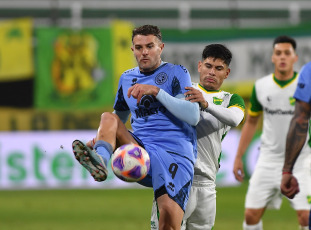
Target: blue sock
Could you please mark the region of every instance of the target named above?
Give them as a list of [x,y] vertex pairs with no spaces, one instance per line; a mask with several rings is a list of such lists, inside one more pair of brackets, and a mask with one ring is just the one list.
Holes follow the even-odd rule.
[[95,143],[94,148],[98,154],[102,157],[104,161],[106,166],[107,166],[108,163],[113,152],[113,150],[111,144],[102,140],[99,140]]

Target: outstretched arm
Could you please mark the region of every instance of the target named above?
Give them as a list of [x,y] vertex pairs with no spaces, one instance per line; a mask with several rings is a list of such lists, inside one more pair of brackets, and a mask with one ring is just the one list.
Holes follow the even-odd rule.
[[132,96],[137,99],[138,104],[143,95],[152,95],[164,105],[168,111],[181,120],[186,122],[194,127],[199,122],[200,116],[200,112],[198,103],[192,103],[188,101],[184,100],[185,96],[181,94],[174,97],[169,94],[163,90],[153,85],[136,84],[128,89],[128,97]]
[[214,103],[208,103],[205,99],[201,91],[192,87],[185,87],[188,91],[185,93],[186,99],[192,102],[197,102],[199,103],[201,108],[207,112],[208,112],[218,119],[218,120],[227,125],[232,127],[236,127],[240,124],[244,117],[244,109],[237,107],[233,106],[228,108],[218,105],[212,104]]
[[303,101],[297,100],[295,107],[295,112],[294,116],[291,121],[289,129],[287,136],[285,158],[285,162],[284,162],[282,179],[281,186],[281,190],[283,194],[289,198],[294,198],[299,191],[299,186],[296,178],[292,175],[292,171],[295,163],[305,143],[307,135],[309,122],[311,111],[311,105]]

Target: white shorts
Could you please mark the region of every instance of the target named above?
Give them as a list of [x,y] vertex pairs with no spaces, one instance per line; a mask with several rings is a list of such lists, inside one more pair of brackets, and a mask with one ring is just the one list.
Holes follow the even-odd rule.
[[[182,225],[180,230],[211,230],[214,225],[216,213],[216,195],[215,184],[212,182],[203,182],[193,181],[188,202],[184,216]],[[154,199],[152,208],[151,219],[151,230],[158,230],[158,216],[157,205]]]
[[[282,175],[282,170],[283,164],[270,164],[268,165],[258,164],[255,169],[252,175],[250,180],[245,202],[245,208],[259,209],[265,207],[269,209],[279,209],[281,205],[284,196],[281,194],[280,187]],[[288,199],[291,205],[294,210],[310,210],[310,205],[307,198],[311,196],[311,182],[310,167],[295,167],[293,174],[297,179],[299,184],[300,192],[296,195],[294,199]]]

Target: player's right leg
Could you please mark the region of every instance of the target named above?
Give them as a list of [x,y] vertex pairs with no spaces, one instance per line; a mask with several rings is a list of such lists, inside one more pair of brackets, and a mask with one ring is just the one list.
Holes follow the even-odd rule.
[[108,171],[105,163],[103,159],[96,151],[92,150],[86,145],[82,142],[78,140],[74,140],[72,144],[73,152],[75,156],[75,157],[81,165],[89,171],[89,172],[93,177],[95,181],[104,181],[107,177]]
[[245,213],[245,220],[243,224],[243,229],[246,230],[262,230],[262,224],[261,219],[265,211],[265,208],[255,209],[246,208]]
[[282,198],[277,191],[279,187],[278,183],[279,179],[277,173],[280,168],[278,164],[274,165],[268,165],[258,163],[250,179],[245,201],[245,217],[243,225],[244,230],[263,230],[261,219],[264,214],[266,208],[280,209],[279,208],[282,202]]
[[[94,143],[93,149],[92,149],[80,141],[76,139],[73,143],[73,151],[77,160],[80,164],[88,170],[93,177],[95,181],[104,181],[107,177],[108,172],[107,165],[109,161],[114,150],[118,147],[124,144],[133,143],[137,144],[136,140],[132,136],[117,115],[109,112],[106,112],[101,115],[100,123]],[[90,142],[87,143],[90,145]]]

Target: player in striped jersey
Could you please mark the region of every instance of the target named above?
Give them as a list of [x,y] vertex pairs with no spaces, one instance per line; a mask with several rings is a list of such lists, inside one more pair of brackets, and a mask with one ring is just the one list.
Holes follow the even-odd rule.
[[[285,149],[286,135],[288,131],[289,125],[294,113],[295,100],[293,97],[297,84],[297,74],[294,70],[294,64],[298,59],[296,52],[296,44],[295,40],[287,36],[280,36],[275,39],[273,45],[272,61],[275,67],[274,72],[256,81],[253,90],[250,100],[250,105],[247,118],[241,133],[241,137],[234,165],[234,173],[237,180],[242,181],[244,176],[243,168],[242,157],[251,141],[256,129],[261,113],[263,113],[263,128],[261,136],[260,154],[254,171],[250,180],[245,202],[245,219],[243,225],[244,230],[263,230],[261,218],[267,208],[279,209],[282,202],[282,195],[280,189],[282,171],[285,155]],[[303,179],[301,185],[301,192],[292,200],[290,200],[291,206],[296,210],[300,227],[300,229],[308,229],[308,220],[310,205],[307,197],[311,195],[311,177],[304,177],[310,174],[310,168],[311,156],[309,147],[306,144],[297,161],[296,167],[293,172],[298,179]]]
[[[216,185],[215,180],[220,164],[219,164],[221,152],[221,142],[231,127],[237,127],[244,118],[244,110],[245,108],[243,99],[238,95],[220,90],[222,83],[228,76],[230,72],[229,66],[232,56],[231,52],[224,46],[220,44],[212,44],[205,47],[202,54],[202,59],[198,64],[198,71],[200,75],[200,83],[193,83],[193,87],[185,87],[189,90],[186,94],[186,99],[195,102],[199,102],[201,107],[200,120],[196,127],[197,133],[197,142],[198,152],[197,161],[195,165],[195,174],[187,207],[185,212],[181,229],[194,230],[211,230],[214,225],[216,213]],[[153,205],[151,221],[151,229],[157,229],[157,211],[156,204],[154,201]]]

